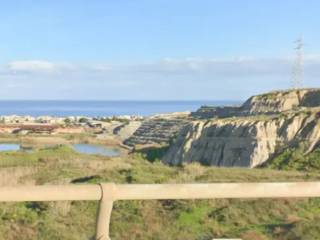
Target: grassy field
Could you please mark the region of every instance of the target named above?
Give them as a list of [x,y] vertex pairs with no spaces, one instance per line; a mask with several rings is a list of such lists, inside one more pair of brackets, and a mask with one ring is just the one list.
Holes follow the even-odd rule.
[[[244,200],[226,200],[172,201],[122,201],[116,202],[112,215],[111,234],[112,239],[171,240],[210,240],[214,237],[223,237],[230,238],[239,237],[250,240],[255,239],[320,239],[320,199]],[[76,184],[105,182],[128,183],[183,183],[206,182],[264,182],[287,181],[303,181],[320,180],[320,174],[317,169],[311,168],[306,171],[296,171],[294,166],[284,169],[284,161],[288,162],[288,155],[276,161],[271,166],[282,170],[268,169],[210,168],[194,164],[178,167],[169,167],[156,160],[149,162],[140,154],[123,157],[111,158],[77,153],[70,147],[63,145],[52,148],[39,149],[33,152],[0,152],[0,185],[33,184]],[[56,240],[65,239],[84,240],[93,239],[97,207],[97,202],[83,202],[31,203],[0,203],[0,239],[12,240],[17,239],[27,240],[31,239]],[[312,157],[312,162],[319,160],[320,157],[318,153]]]

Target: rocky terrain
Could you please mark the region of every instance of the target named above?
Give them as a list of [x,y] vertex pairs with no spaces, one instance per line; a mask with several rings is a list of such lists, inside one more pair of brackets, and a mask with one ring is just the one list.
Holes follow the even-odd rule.
[[[216,112],[225,113],[220,115],[214,115],[209,118],[207,113],[181,129],[176,139],[162,160],[166,163],[176,165],[183,163],[198,162],[206,165],[223,166],[257,167],[272,159],[284,151],[289,148],[302,148],[305,154],[309,154],[317,148],[320,142],[320,89],[304,89],[270,93],[251,97],[240,107],[229,107],[225,109],[221,108]],[[225,114],[229,111],[230,114]]]
[[144,121],[138,129],[134,132],[132,136],[125,140],[124,143],[129,146],[145,145],[160,144],[168,144],[176,135],[183,127],[191,122],[187,119],[189,113],[186,114],[182,113],[178,114],[172,113],[174,114],[162,115],[157,115],[148,119]]

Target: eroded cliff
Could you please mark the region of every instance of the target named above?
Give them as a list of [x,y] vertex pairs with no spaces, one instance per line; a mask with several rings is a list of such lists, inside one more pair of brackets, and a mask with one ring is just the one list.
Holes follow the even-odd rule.
[[175,142],[171,147],[165,157],[164,162],[175,165],[183,163],[198,162],[206,165],[223,166],[228,166],[255,167],[269,160],[276,154],[280,153],[286,148],[304,143],[306,147],[306,153],[311,152],[318,144],[320,140],[320,123],[318,114],[314,112],[309,114],[303,113],[289,115],[263,119],[251,118],[246,117],[237,119],[202,120],[193,122],[181,130]]
[[276,92],[252,97],[243,104],[241,108],[243,112],[236,116],[225,118],[215,118],[195,120],[181,130],[173,144],[169,149],[163,160],[165,163],[176,165],[183,163],[198,162],[206,165],[225,166],[255,167],[260,165],[275,157],[286,149],[292,147],[303,147],[305,154],[312,152],[320,144],[320,107],[320,91],[315,89],[307,90]]

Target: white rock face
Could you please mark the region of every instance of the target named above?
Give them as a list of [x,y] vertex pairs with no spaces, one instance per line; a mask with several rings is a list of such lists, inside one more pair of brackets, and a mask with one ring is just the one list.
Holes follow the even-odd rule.
[[194,115],[197,120],[193,121],[179,132],[178,136],[166,155],[163,160],[164,162],[175,165],[183,163],[198,162],[208,165],[221,166],[255,167],[261,165],[286,149],[290,147],[295,147],[301,143],[305,144],[306,153],[309,153],[319,146],[320,142],[320,89],[298,89],[300,90],[277,91],[251,97],[242,106],[238,107],[203,108],[197,111]]
[[222,119],[200,120],[193,122],[181,130],[175,142],[171,147],[163,160],[166,163],[176,165],[183,163],[198,162],[208,165],[232,167],[230,166],[247,167],[253,168],[266,162],[273,156],[289,146],[294,146],[300,142],[305,142],[311,152],[320,142],[320,127],[319,112],[313,112],[307,113],[302,112],[272,117],[240,117],[232,119]]

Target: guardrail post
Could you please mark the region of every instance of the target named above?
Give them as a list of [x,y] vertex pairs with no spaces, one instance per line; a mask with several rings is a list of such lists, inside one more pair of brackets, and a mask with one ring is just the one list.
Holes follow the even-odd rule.
[[110,240],[109,232],[111,213],[112,213],[113,203],[115,199],[115,184],[111,183],[107,183],[109,184],[100,184],[101,190],[101,198],[100,202],[98,215],[97,219],[96,234],[96,240]]

